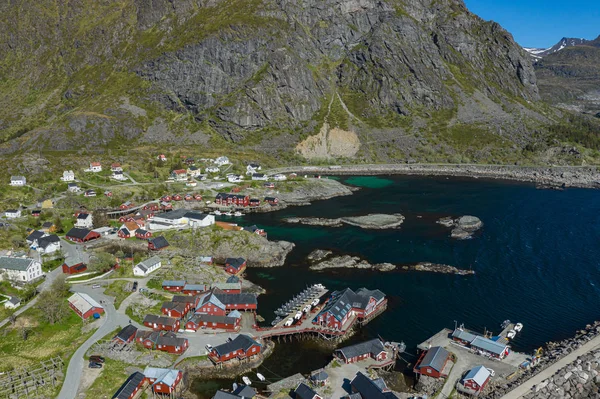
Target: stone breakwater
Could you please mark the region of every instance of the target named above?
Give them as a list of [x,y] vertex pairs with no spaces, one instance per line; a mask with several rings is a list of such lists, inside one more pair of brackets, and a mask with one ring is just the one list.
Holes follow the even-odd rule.
[[294,217],[283,219],[286,223],[296,223],[310,225],[332,227],[342,227],[344,224],[359,227],[365,229],[386,229],[399,228],[405,220],[404,216],[400,214],[367,214],[369,215],[337,218]]
[[[600,371],[600,349],[594,349],[595,345],[590,347],[590,351],[581,355],[574,361],[564,366],[552,376],[533,387],[532,392],[528,393],[525,398],[582,398],[598,397],[598,389],[596,384],[600,384],[600,379],[598,375]],[[546,344],[541,358],[536,366],[525,371],[509,383],[498,386],[491,392],[485,395],[485,399],[496,399],[504,397],[509,398],[511,391],[581,347],[593,339],[600,337],[600,321],[596,321],[583,330],[577,331],[574,337],[557,342],[550,342]]]
[[600,173],[596,167],[565,166],[561,167],[528,167],[504,165],[465,165],[455,164],[451,165],[433,164],[387,164],[381,165],[374,164],[370,165],[352,165],[321,167],[313,166],[280,168],[272,173],[296,172],[300,174],[311,174],[316,173],[342,175],[390,175],[397,174],[435,176],[453,176],[474,177],[515,180],[520,181],[533,182],[543,186],[553,187],[557,186],[595,188],[600,188]]

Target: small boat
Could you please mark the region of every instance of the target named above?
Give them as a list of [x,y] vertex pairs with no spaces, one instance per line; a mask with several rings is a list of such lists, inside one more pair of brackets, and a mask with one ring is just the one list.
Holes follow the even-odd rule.
[[264,376],[261,374],[260,373],[256,373],[257,378],[261,381],[265,381],[266,380]]
[[319,301],[319,298],[314,299],[311,303],[311,307],[312,305],[313,307],[318,305]]
[[237,212],[234,212],[233,216],[238,217],[240,217],[244,215],[239,211],[235,211]]
[[294,319],[299,320],[300,320],[302,316],[302,312],[301,311],[297,311],[296,316],[295,314]]
[[228,216],[232,216],[232,213],[228,211],[229,212],[227,212],[222,215]]
[[214,215],[219,216],[221,215],[221,212],[219,210],[215,210],[214,213]]
[[514,328],[514,329],[516,332],[520,332],[522,330],[523,326],[523,324],[521,323],[517,323]]
[[251,381],[247,376],[243,376],[242,379],[245,384],[249,386],[251,385]]
[[503,328],[503,329],[507,327],[508,327],[508,326],[511,322],[511,321],[507,319],[508,320],[506,320],[501,324],[501,328]]
[[510,330],[507,334],[507,338],[509,339],[513,339],[516,335],[516,331],[514,330]]

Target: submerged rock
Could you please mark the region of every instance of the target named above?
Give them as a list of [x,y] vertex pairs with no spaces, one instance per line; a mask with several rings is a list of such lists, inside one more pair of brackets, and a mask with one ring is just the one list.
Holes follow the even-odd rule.
[[407,265],[402,267],[403,270],[412,271],[430,272],[446,274],[469,275],[475,274],[475,271],[471,270],[459,269],[453,266],[442,264],[436,264],[428,262],[421,262],[415,265]]
[[308,217],[304,218],[298,217],[287,218],[282,220],[288,223],[298,223],[308,225],[314,225],[332,227],[340,227],[345,224],[367,229],[386,229],[397,228],[401,226],[405,219],[404,215],[398,214],[367,214],[369,215],[337,218],[324,218]]
[[333,252],[329,250],[325,250],[317,249],[311,252],[307,257],[308,260],[313,262],[318,261],[320,261],[326,258],[332,254]]

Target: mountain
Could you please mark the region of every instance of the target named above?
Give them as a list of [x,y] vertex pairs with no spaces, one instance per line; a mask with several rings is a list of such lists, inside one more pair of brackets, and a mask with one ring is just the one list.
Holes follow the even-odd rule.
[[568,45],[560,50],[548,54],[534,64],[541,96],[543,99],[552,104],[558,104],[563,107],[585,113],[596,114],[600,112],[600,36],[594,40],[585,40],[581,43],[572,46]]
[[516,157],[514,148],[524,148],[548,119],[536,107],[539,95],[531,59],[499,24],[483,20],[469,12],[461,0],[176,0],[95,0],[11,0],[0,5],[0,151],[6,154],[38,150],[98,151],[152,145],[220,147],[232,145],[258,152],[298,154],[306,158],[350,157],[367,160],[406,159],[491,161]]
[[565,48],[570,47],[581,45],[585,45],[594,42],[581,38],[569,38],[563,37],[560,41],[551,47],[547,48],[524,48],[527,52],[531,54],[534,59],[540,59],[546,56],[557,52]]

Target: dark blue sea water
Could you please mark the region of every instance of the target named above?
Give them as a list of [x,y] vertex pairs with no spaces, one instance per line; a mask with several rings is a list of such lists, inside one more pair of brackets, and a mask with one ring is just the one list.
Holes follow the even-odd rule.
[[[368,325],[368,330],[389,340],[404,340],[410,349],[444,327],[454,327],[454,320],[476,330],[500,331],[499,324],[506,319],[522,322],[526,326],[512,345],[517,350],[530,350],[547,341],[569,336],[587,323],[600,318],[600,191],[583,189],[539,190],[530,184],[480,179],[405,177],[342,177],[342,182],[363,187],[353,195],[315,202],[312,206],[291,208],[273,213],[253,215],[247,220],[266,229],[271,240],[288,240],[297,244],[284,267],[269,269],[248,269],[248,278],[266,288],[268,293],[259,298],[259,313],[270,319],[283,300],[310,283],[322,282],[329,288],[357,287],[379,288],[390,297],[390,306],[384,314]],[[459,276],[412,272],[385,273],[348,270],[313,272],[307,268],[306,255],[315,248],[330,249],[340,253],[358,254],[371,262],[406,264],[425,261],[447,264],[477,271],[475,276]],[[280,219],[291,216],[333,217],[374,213],[403,213],[407,219],[399,230],[367,230],[356,227],[329,228],[287,224]],[[477,215],[485,224],[472,240],[457,241],[449,237],[450,230],[434,222],[442,216]]]
[[[297,245],[282,268],[247,269],[247,278],[265,288],[268,293],[259,297],[259,313],[270,322],[274,316],[273,311],[308,284],[321,282],[331,289],[368,287],[381,289],[390,299],[388,310],[365,327],[354,341],[378,335],[387,340],[404,341],[413,354],[416,345],[445,327],[454,328],[454,320],[474,330],[500,332],[500,324],[506,319],[524,323],[524,329],[511,344],[517,351],[529,351],[548,341],[568,337],[588,323],[600,318],[600,191],[583,189],[539,190],[530,184],[491,180],[459,178],[387,176],[383,177],[342,177],[341,182],[362,187],[355,195],[314,202],[312,206],[290,208],[272,213],[251,215],[245,218],[244,224],[256,224],[266,229],[270,240],[289,240]],[[398,271],[389,273],[349,270],[314,272],[308,269],[306,255],[316,248],[331,249],[340,254],[357,254],[369,261],[408,264],[424,261],[447,264],[477,271],[474,277]],[[281,344],[260,370],[263,374],[284,376],[297,372],[307,372],[322,366],[329,360],[331,351],[307,343]],[[288,224],[280,219],[292,216],[332,217],[399,212],[407,218],[400,230],[366,230],[355,227],[334,228]],[[434,222],[441,217],[467,215],[478,216],[485,224],[472,240],[457,241],[449,237],[450,230]]]

